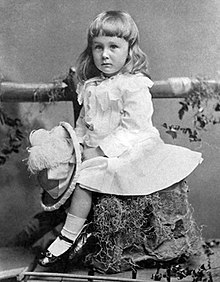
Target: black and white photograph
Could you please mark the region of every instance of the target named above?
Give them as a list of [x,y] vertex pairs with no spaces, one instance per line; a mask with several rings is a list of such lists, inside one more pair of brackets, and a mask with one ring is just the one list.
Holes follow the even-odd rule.
[[220,36],[220,1],[216,0],[0,0],[0,281],[7,282],[74,281],[175,282],[220,282],[220,277]]

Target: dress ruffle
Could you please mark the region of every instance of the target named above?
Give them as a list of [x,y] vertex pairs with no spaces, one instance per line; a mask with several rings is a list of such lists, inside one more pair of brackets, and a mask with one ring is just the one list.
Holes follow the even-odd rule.
[[147,77],[140,75],[123,75],[123,76],[119,74],[112,78],[105,79],[103,80],[99,77],[90,79],[83,84],[79,83],[77,86],[76,92],[78,95],[78,101],[81,105],[87,97],[88,93],[90,91],[90,86],[95,86],[100,85],[95,91],[95,95],[97,99],[103,110],[107,109],[110,101],[118,101],[121,97],[123,92],[127,91],[131,92],[135,92],[140,90],[144,88],[147,89],[152,87],[154,83]]

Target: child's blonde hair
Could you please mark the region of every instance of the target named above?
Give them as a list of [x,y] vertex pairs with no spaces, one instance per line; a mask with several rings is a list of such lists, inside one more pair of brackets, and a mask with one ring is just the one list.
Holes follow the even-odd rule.
[[127,13],[122,11],[107,11],[103,12],[96,17],[91,24],[88,31],[87,43],[87,47],[81,54],[77,62],[77,67],[76,72],[78,78],[81,82],[93,77],[100,75],[100,71],[96,67],[93,60],[92,51],[92,43],[94,38],[100,36],[114,36],[125,39],[129,44],[129,48],[128,57],[124,67],[121,69],[122,73],[142,73],[149,77],[148,66],[148,62],[146,54],[140,49],[139,44],[139,32],[137,27],[134,21],[131,16]]

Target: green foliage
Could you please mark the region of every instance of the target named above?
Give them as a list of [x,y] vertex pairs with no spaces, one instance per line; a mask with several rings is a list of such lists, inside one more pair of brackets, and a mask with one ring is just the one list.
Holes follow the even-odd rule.
[[[49,101],[47,102],[52,103],[53,103],[57,101],[61,98],[65,96],[65,88],[62,87],[63,81],[63,79],[57,79],[53,81],[53,86],[52,88],[47,90],[46,93],[46,94],[48,97]],[[45,94],[45,89],[37,88],[34,93],[35,99],[37,101],[41,102],[42,98],[40,97]]]
[[20,148],[22,144],[22,140],[24,137],[21,127],[23,126],[20,119],[16,118],[13,118],[9,117],[7,113],[0,106],[0,122],[3,126],[7,128],[6,138],[1,146],[0,155],[0,166],[4,165],[6,161],[10,154],[14,153],[18,153]]
[[[4,132],[6,132],[6,137],[0,144],[0,167],[4,165],[9,157],[12,153],[19,153],[19,149],[22,145],[22,142],[25,136],[24,135],[24,131],[22,127],[23,125],[20,119],[18,118],[13,118],[8,115],[4,109],[3,109],[0,104],[0,123],[4,129]],[[47,102],[51,103],[54,103],[60,99],[61,97],[65,95],[65,90],[62,86],[61,88],[62,84],[63,83],[61,79],[57,80],[54,80],[53,85],[54,83],[54,87],[46,91],[46,96],[47,94],[49,101]],[[35,99],[40,103],[43,103],[45,109],[46,105],[46,104],[42,102],[41,102],[42,98],[41,96],[45,94],[45,90],[40,88],[35,90],[34,95],[35,95]]]
[[183,101],[179,102],[181,106],[178,112],[178,116],[181,121],[186,113],[191,111],[193,113],[192,120],[192,127],[182,127],[179,125],[168,125],[165,122],[162,126],[166,129],[166,133],[168,133],[173,139],[177,138],[179,132],[187,134],[190,142],[194,142],[201,141],[201,138],[199,136],[199,131],[207,129],[208,125],[214,125],[220,123],[220,86],[216,83],[211,83],[207,80],[198,78],[192,82],[192,87],[190,91]]

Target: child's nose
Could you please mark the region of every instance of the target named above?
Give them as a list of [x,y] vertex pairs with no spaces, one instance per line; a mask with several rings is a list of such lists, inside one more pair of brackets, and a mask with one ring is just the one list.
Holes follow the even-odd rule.
[[107,48],[103,49],[102,57],[104,58],[108,58],[109,57],[109,53]]

